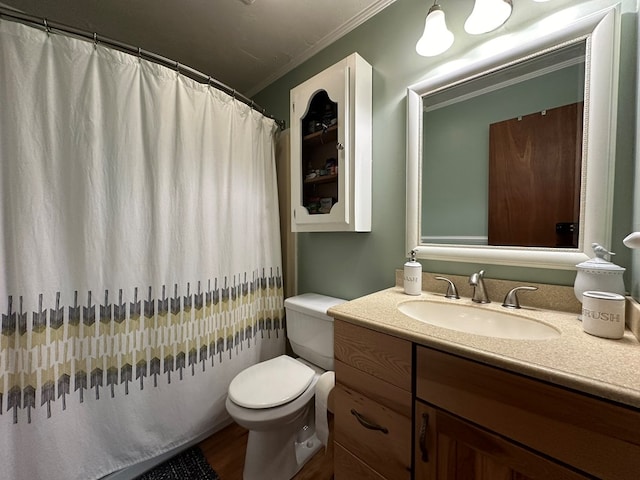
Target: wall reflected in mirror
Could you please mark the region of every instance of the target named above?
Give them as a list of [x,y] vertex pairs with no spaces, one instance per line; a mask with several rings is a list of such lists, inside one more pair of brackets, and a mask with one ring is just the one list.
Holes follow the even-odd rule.
[[585,41],[581,41],[423,96],[422,186],[421,191],[421,244],[438,244],[568,248],[577,248],[579,244],[581,205],[583,193],[583,126],[585,91]]

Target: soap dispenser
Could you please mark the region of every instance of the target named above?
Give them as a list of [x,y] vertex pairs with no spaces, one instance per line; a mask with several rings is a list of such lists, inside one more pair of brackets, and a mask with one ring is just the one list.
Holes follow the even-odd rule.
[[582,296],[585,291],[593,291],[615,293],[625,296],[625,288],[623,278],[624,268],[608,261],[605,257],[605,255],[615,255],[597,243],[593,243],[592,248],[595,254],[594,258],[576,265],[577,273],[574,285],[574,293],[577,299],[582,302]]
[[404,290],[407,295],[420,295],[422,290],[422,265],[416,261],[416,250],[414,249],[409,252],[410,260],[404,264]]

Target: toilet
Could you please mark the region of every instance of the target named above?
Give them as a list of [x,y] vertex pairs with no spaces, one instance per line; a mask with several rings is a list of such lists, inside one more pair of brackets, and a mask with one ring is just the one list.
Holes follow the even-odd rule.
[[326,314],[328,308],[346,301],[313,293],[307,293],[284,300],[287,336],[296,357],[283,355],[251,366],[241,372],[231,381],[225,406],[229,414],[235,422],[249,430],[243,475],[243,480],[290,480],[323,445],[315,431],[315,386],[323,372],[333,370],[334,364],[333,318]]

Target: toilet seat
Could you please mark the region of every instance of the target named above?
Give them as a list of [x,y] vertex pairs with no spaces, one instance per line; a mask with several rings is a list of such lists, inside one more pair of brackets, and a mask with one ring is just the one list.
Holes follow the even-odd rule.
[[230,383],[228,392],[230,400],[237,405],[251,409],[264,409],[278,406],[287,403],[301,395],[307,388],[311,382],[315,373],[313,369],[287,355],[283,355],[254,365],[240,372]]

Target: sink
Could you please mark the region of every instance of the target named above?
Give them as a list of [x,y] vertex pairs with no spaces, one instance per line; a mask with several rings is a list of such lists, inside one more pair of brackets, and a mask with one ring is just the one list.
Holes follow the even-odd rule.
[[560,336],[560,332],[555,328],[539,321],[514,314],[487,309],[481,306],[459,305],[451,303],[436,303],[423,301],[408,301],[398,305],[398,310],[402,313],[419,321],[436,326],[462,332],[491,337],[526,340],[540,340],[556,338]]

